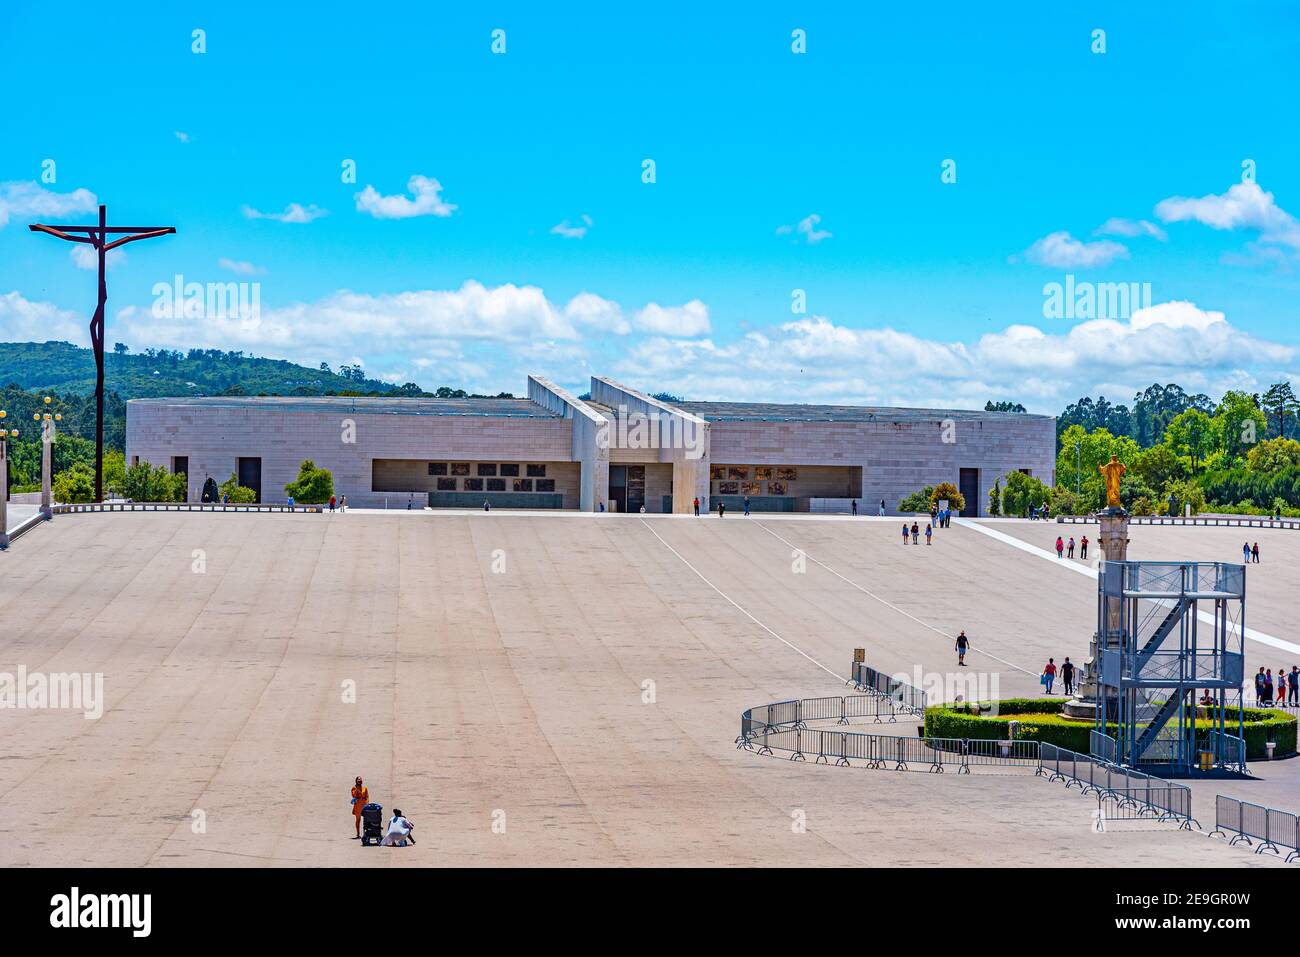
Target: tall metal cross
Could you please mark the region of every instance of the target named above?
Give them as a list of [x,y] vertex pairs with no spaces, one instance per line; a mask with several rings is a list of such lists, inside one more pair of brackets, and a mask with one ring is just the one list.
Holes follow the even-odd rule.
[[[54,226],[43,224],[30,224],[29,229],[34,232],[43,232],[67,241],[91,244],[96,249],[98,256],[98,304],[90,325],[90,330],[96,365],[96,432],[95,501],[103,502],[104,361],[104,320],[107,295],[105,273],[106,254],[111,250],[131,242],[176,233],[175,227],[156,227],[106,226],[106,206],[99,205],[99,225],[81,226]],[[109,236],[120,234],[120,238],[109,241]]]

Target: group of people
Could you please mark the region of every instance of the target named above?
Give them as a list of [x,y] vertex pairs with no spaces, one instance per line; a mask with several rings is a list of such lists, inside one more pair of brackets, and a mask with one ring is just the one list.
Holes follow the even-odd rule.
[[1258,542],[1252,544],[1246,541],[1243,545],[1243,562],[1247,564],[1254,563],[1260,563]]
[[[346,511],[347,503],[346,495],[342,495],[341,499],[332,494],[329,499],[328,506],[329,512],[332,513],[336,511],[336,507],[341,512]],[[293,504],[292,498],[288,503]]]
[[1288,673],[1284,667],[1280,667],[1275,676],[1271,670],[1261,667],[1254,678],[1256,706],[1300,706],[1300,668],[1294,665]]
[[[401,810],[395,808],[388,824],[381,842],[382,846],[403,846],[416,844],[413,834],[413,823],[403,815]],[[357,776],[351,791],[351,800],[356,832],[355,839],[360,840],[362,836],[362,813],[365,806],[371,802],[368,787],[364,784],[362,776]]]
[[[903,544],[908,544],[909,536],[912,544],[918,544],[921,531],[918,522],[914,521],[909,525],[905,520],[902,524],[902,540]],[[927,545],[932,544],[933,526],[931,523],[927,523],[924,530],[924,533]]]
[[1045,501],[1040,507],[1031,505],[1030,504],[1028,516],[1030,520],[1048,520],[1050,517],[1050,510],[1048,502]]
[[1055,663],[1053,658],[1049,658],[1040,676],[1040,683],[1049,695],[1054,694],[1054,684],[1059,675],[1065,696],[1071,695],[1075,692],[1077,677],[1077,671],[1076,667],[1067,656],[1059,667]]
[[[1058,559],[1065,557],[1073,559],[1075,555],[1076,542],[1073,536],[1069,536],[1068,543],[1059,535],[1055,544],[1055,548]],[[1087,560],[1089,541],[1086,535],[1081,538],[1079,545],[1079,556],[1080,560]]]

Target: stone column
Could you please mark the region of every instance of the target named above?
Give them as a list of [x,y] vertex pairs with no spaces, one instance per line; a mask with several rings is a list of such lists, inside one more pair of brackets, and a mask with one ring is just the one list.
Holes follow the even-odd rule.
[[41,498],[41,512],[47,521],[52,518],[52,459],[55,434],[55,425],[53,419],[47,416],[42,425],[42,475]]
[[0,549],[6,549],[9,544],[9,538],[7,532],[8,476],[8,461],[7,438],[0,436]]
[[[1103,646],[1103,637],[1095,632],[1090,643],[1089,656],[1084,664],[1082,677],[1075,695],[1065,706],[1064,711],[1068,717],[1095,719],[1098,706],[1099,680],[1099,654],[1101,646],[1111,650],[1118,650],[1118,641],[1106,639]],[[1125,562],[1129,540],[1128,529],[1130,516],[1121,509],[1108,509],[1099,515],[1100,528],[1098,543],[1103,562]],[[1122,598],[1107,599],[1106,627],[1108,634],[1118,634],[1122,620]]]

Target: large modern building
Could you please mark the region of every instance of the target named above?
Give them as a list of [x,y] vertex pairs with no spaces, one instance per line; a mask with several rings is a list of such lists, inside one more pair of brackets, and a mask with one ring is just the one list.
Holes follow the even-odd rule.
[[264,501],[281,501],[305,458],[333,472],[336,490],[353,505],[375,507],[496,507],[689,513],[697,496],[704,510],[724,501],[733,509],[747,496],[754,511],[842,511],[854,500],[869,514],[883,501],[892,514],[903,497],[927,485],[950,480],[965,495],[967,515],[983,514],[994,481],[1017,469],[1054,483],[1055,419],[1049,416],[974,411],[720,402],[663,402],[604,377],[592,377],[590,399],[581,399],[543,378],[531,375],[527,399],[223,397],[138,399],[127,402],[127,454],[129,463],[145,461],[188,475],[190,499],[197,500],[208,476],[224,483],[233,474]]

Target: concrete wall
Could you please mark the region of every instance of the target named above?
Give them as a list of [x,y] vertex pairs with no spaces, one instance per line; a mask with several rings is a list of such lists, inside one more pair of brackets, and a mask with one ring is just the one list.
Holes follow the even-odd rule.
[[[437,491],[439,478],[455,479],[458,491],[465,491],[465,478],[482,479],[486,487],[487,478],[477,475],[479,462],[469,461],[470,475],[462,477],[428,475],[429,459],[408,460],[374,459],[372,485],[375,492],[399,493],[414,491],[427,497],[428,492]],[[563,496],[563,509],[579,509],[581,465],[571,462],[529,463],[507,459],[492,461],[484,464],[516,464],[520,466],[518,478],[528,479],[526,464],[544,464],[546,469],[546,479],[555,481],[554,492]],[[515,476],[501,478],[506,485],[506,492],[513,493]],[[404,508],[406,496],[390,497],[390,505],[400,502]],[[478,492],[478,505],[494,493]],[[425,500],[417,494],[417,500],[422,506]],[[518,502],[527,498],[516,498]]]
[[[654,460],[672,465],[673,512],[685,514],[692,511],[694,497],[699,497],[702,510],[708,508],[709,490],[709,472],[710,424],[702,418],[680,410],[604,377],[592,376],[591,381],[592,400],[616,410],[617,417],[629,413],[655,417],[661,425],[658,448],[642,450],[641,461]],[[611,424],[610,439],[612,445],[622,446],[618,421]]]
[[126,449],[128,464],[134,458],[169,467],[173,456],[189,456],[189,499],[197,500],[207,475],[223,483],[235,470],[238,456],[261,457],[263,501],[283,501],[284,485],[296,478],[300,461],[310,459],[333,473],[337,495],[347,495],[350,505],[382,507],[386,496],[392,505],[394,493],[372,491],[373,459],[419,459],[423,461],[572,462],[573,427],[571,419],[512,417],[337,413],[194,404],[168,405],[154,402],[128,401]]
[[571,423],[571,459],[581,464],[581,481],[577,508],[586,511],[600,511],[608,508],[609,421],[566,390],[540,376],[529,376],[529,397],[531,401],[563,417]]

